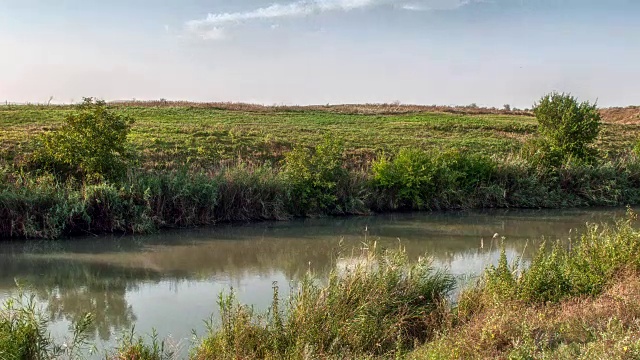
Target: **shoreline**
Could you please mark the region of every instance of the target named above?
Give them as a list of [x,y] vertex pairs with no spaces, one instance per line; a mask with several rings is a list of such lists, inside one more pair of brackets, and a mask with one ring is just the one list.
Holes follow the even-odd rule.
[[[401,182],[380,184],[372,172],[347,172],[323,178],[324,183],[318,186],[271,167],[237,168],[214,174],[182,172],[149,172],[131,176],[121,184],[102,183],[77,185],[60,182],[51,177],[22,177],[0,185],[0,239],[19,238],[53,239],[86,234],[93,235],[115,233],[138,234],[152,233],[163,229],[190,228],[226,223],[292,219],[319,216],[335,216],[420,211],[516,208],[539,209],[640,205],[640,160],[633,157],[595,165],[569,165],[553,171],[540,169],[518,159],[491,160],[487,169],[434,169],[439,176],[416,186]],[[446,176],[453,170],[460,174],[455,180]]]

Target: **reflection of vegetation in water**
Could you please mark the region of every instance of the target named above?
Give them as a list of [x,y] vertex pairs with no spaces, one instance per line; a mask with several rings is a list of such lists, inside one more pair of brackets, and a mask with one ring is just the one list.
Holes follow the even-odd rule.
[[107,282],[100,280],[95,283],[87,284],[81,287],[60,287],[52,289],[38,289],[37,294],[38,298],[47,302],[47,310],[52,321],[67,320],[74,324],[88,312],[92,314],[94,319],[91,328],[100,339],[106,341],[110,339],[113,334],[132,327],[137,319],[126,299],[127,285],[117,281]]
[[[131,328],[137,319],[131,307],[126,301],[126,292],[134,290],[139,281],[147,279],[159,279],[158,275],[143,271],[128,269],[122,269],[101,265],[84,264],[72,261],[65,262],[37,259],[23,259],[16,262],[9,268],[5,265],[13,263],[4,261],[1,266],[3,274],[12,274],[5,271],[10,271],[14,268],[13,274],[19,283],[29,288],[38,301],[45,305],[46,315],[53,321],[67,320],[72,323],[80,323],[87,313],[92,313],[93,320],[88,329],[95,337],[106,341],[110,339],[112,334]],[[29,272],[15,272],[16,267],[29,270]]]

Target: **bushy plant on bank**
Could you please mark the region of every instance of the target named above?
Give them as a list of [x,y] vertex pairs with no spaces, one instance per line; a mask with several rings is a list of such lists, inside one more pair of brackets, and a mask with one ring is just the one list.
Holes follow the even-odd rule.
[[597,150],[592,147],[600,131],[601,123],[601,117],[596,105],[588,102],[579,103],[577,98],[569,94],[553,92],[544,96],[534,105],[533,110],[538,122],[538,131],[539,137],[532,140],[524,147],[524,152],[533,162],[552,167],[558,167],[568,160],[592,163],[597,160]]
[[63,125],[60,129],[45,134],[37,140],[36,150],[29,160],[28,167],[36,171],[47,171],[63,178],[119,180],[124,177],[134,156],[127,139],[134,121],[133,119],[108,109],[105,102],[91,98],[85,98],[82,104],[77,107],[77,111],[67,116]]
[[452,310],[452,324],[442,332],[439,338],[420,347],[411,357],[417,359],[450,359],[454,358],[477,359],[494,358],[517,359],[585,359],[596,358],[619,359],[634,359],[640,357],[640,338],[637,334],[640,317],[640,233],[637,229],[637,216],[629,211],[628,218],[612,226],[591,224],[576,244],[557,244],[550,249],[543,246],[525,269],[519,261],[508,262],[503,252],[497,265],[488,267],[480,280],[462,292],[457,304]]
[[378,251],[374,245],[362,255],[353,258],[354,266],[334,269],[325,283],[312,276],[303,279],[287,300],[279,299],[279,288],[274,284],[274,295],[271,307],[264,313],[256,313],[252,309],[237,302],[233,294],[221,295],[219,302],[222,324],[218,327],[211,327],[210,332],[194,352],[194,359],[296,359],[319,358],[358,358],[400,356],[407,350],[431,337],[443,322],[444,299],[454,286],[453,278],[447,273],[433,269],[427,258],[411,264],[403,251]]

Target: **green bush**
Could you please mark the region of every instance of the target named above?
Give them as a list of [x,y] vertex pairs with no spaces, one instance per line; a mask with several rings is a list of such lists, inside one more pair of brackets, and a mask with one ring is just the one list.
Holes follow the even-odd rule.
[[543,154],[548,154],[542,157],[547,165],[558,166],[566,159],[571,158],[582,161],[591,162],[595,159],[595,150],[590,146],[599,135],[601,119],[595,103],[584,102],[579,103],[577,99],[569,94],[555,92],[542,97],[540,101],[534,105],[534,113],[539,123],[538,131],[542,139],[538,144]]
[[83,103],[78,107],[78,111],[67,116],[63,125],[60,129],[44,135],[39,139],[36,150],[32,156],[31,163],[32,167],[52,172],[63,177],[73,177],[82,179],[91,178],[104,178],[110,180],[117,180],[122,178],[126,173],[133,154],[127,142],[127,137],[134,121],[129,117],[109,111],[104,101],[85,98]]
[[285,179],[289,182],[291,189],[290,199],[291,213],[295,215],[314,214],[338,214],[346,212],[344,199],[341,195],[343,188],[348,182],[349,173],[343,166],[343,149],[339,142],[328,137],[313,150],[301,147],[296,147],[286,155],[283,174]]
[[393,207],[403,208],[424,209],[442,208],[450,206],[459,207],[467,196],[473,193],[480,185],[489,181],[495,172],[496,166],[492,160],[485,156],[454,151],[436,154],[413,149],[402,149],[393,160],[383,157],[374,162],[372,169],[374,186],[379,189],[392,192],[395,198]]

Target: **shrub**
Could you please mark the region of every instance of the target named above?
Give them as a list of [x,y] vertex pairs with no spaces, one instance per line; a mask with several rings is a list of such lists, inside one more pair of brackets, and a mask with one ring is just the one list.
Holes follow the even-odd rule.
[[340,195],[342,187],[347,183],[349,174],[343,166],[343,148],[338,142],[327,137],[324,141],[313,150],[301,147],[297,147],[285,156],[284,176],[291,186],[290,202],[292,206],[291,213],[297,215],[309,213],[326,213],[330,214],[345,213],[345,208]]
[[462,206],[465,198],[476,190],[479,185],[486,182],[493,176],[496,166],[492,160],[482,155],[463,153],[455,151],[438,154],[412,149],[402,149],[393,160],[383,157],[374,162],[372,169],[374,186],[381,190],[393,192],[396,204],[391,207],[422,209],[442,208],[451,206],[456,207]]
[[579,103],[577,99],[569,94],[553,93],[543,96],[534,106],[534,113],[539,123],[538,131],[543,140],[539,145],[544,150],[554,154],[546,158],[548,165],[559,166],[561,161],[571,158],[583,161],[590,162],[595,159],[595,150],[590,146],[599,134],[601,118],[596,105],[585,102]]
[[39,140],[38,148],[33,155],[31,162],[34,166],[64,177],[89,178],[103,178],[111,180],[121,179],[126,173],[132,154],[127,142],[127,138],[134,120],[124,115],[114,113],[108,110],[104,101],[85,98],[83,103],[78,107],[79,111],[67,116],[62,127],[56,131],[43,135]]

